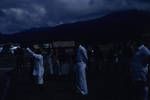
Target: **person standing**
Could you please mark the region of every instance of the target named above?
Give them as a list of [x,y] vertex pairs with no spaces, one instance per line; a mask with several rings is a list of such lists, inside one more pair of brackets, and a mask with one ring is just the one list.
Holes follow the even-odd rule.
[[75,80],[77,92],[81,94],[82,95],[87,95],[88,94],[88,90],[86,76],[86,68],[88,59],[87,52],[87,51],[81,44],[77,43],[76,44],[76,58],[75,71],[75,75],[76,79],[75,77],[76,80]]
[[24,66],[24,51],[22,47],[20,47],[16,48],[16,50],[14,52],[14,54],[16,58],[16,71],[18,72],[22,71],[21,70]]
[[40,50],[36,50],[36,52],[33,52],[30,48],[26,48],[26,49],[31,56],[32,58],[33,56],[34,65],[33,69],[33,73],[32,73],[34,77],[35,75],[36,80],[38,85],[43,85],[44,83],[44,78],[43,80],[44,72],[43,59],[43,57]]
[[52,61],[52,57],[53,53],[51,49],[49,49],[47,53],[47,62],[50,74],[51,75],[55,74],[54,73],[53,65]]
[[148,66],[149,66],[148,62],[150,55],[150,50],[144,45],[140,45],[138,48],[138,49],[133,57],[131,64],[131,72],[133,84],[133,99],[131,100],[148,100],[148,84],[147,86],[148,80]]

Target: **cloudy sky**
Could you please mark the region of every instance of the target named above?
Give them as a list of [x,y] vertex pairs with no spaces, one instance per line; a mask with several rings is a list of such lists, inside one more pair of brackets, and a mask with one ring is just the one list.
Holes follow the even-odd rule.
[[0,7],[0,32],[1,32],[5,34],[10,34],[12,33],[21,31],[25,29],[31,29],[29,28],[39,27],[54,26],[59,25],[65,23],[75,22],[81,20],[86,20],[86,19],[99,17],[110,13],[114,11],[118,11],[128,9],[148,10],[150,11],[150,0],[1,0]]

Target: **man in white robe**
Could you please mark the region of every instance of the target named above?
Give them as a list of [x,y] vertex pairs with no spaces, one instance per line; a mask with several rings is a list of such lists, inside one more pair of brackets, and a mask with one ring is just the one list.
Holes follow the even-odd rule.
[[148,69],[149,63],[148,65],[148,60],[150,56],[150,51],[146,46],[142,45],[138,48],[138,49],[133,58],[131,64],[131,71],[133,84],[134,92],[135,95],[133,97],[135,98],[132,100],[148,100],[148,84],[147,86],[148,80]]
[[88,57],[87,54],[87,50],[81,45],[77,44],[76,61],[75,69],[75,73],[76,81],[75,79],[77,91],[78,92],[83,95],[87,95],[88,94],[88,90],[86,76],[86,69]]
[[33,58],[34,59],[34,63],[33,74],[32,72],[33,76],[35,76],[37,80],[37,84],[40,85],[44,84],[44,78],[43,80],[44,72],[43,59],[43,57],[41,53],[39,52],[35,53],[29,48],[26,49]]

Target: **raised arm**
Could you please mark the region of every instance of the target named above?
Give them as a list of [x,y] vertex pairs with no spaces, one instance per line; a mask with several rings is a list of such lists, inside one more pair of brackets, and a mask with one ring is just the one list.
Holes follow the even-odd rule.
[[28,51],[31,56],[38,58],[39,57],[38,54],[34,53],[30,48],[25,49]]
[[15,50],[19,48],[17,47],[11,47],[10,50],[13,55],[15,51]]

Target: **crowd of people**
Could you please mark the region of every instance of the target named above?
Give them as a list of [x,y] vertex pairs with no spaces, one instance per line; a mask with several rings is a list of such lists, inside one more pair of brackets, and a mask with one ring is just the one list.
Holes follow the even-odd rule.
[[[6,51],[8,56],[8,54],[14,56],[15,56],[16,60],[15,59],[16,64],[15,73],[19,73],[22,68],[27,64],[25,60],[28,60],[26,59],[28,56],[31,67],[32,73],[32,77],[34,77],[35,83],[40,86],[43,85],[45,80],[44,75],[46,71],[46,67],[44,66],[47,66],[48,71],[48,74],[58,76],[64,75],[68,75],[70,72],[71,69],[73,73],[74,71],[74,77],[76,92],[82,95],[87,95],[88,93],[88,91],[86,79],[86,65],[88,58],[86,49],[79,43],[76,43],[76,45],[74,48],[72,57],[71,55],[70,57],[69,53],[65,52],[64,49],[59,49],[51,50],[51,48],[43,49],[39,47],[35,47],[31,46],[23,45],[14,46],[6,45],[2,47],[1,48],[1,53],[4,54],[5,54]],[[72,66],[72,68],[69,67]]]
[[[112,79],[113,77],[113,82],[111,79],[111,83],[107,80],[106,84],[112,84],[114,88],[114,89],[110,88],[114,91],[116,87],[120,87],[118,88],[117,92],[125,91],[126,87],[131,88],[126,92],[130,92],[131,96],[130,95],[131,100],[148,100],[148,92],[149,86],[148,79],[149,75],[148,71],[150,60],[150,51],[147,44],[143,42],[135,42],[115,43],[108,48],[110,49],[104,50],[96,45],[92,45],[90,50],[86,45],[82,44],[84,43],[76,42],[72,53],[66,53],[64,49],[58,49],[60,50],[49,48],[45,50],[44,50],[40,48],[36,48],[36,49],[30,46],[21,45],[16,47],[11,47],[10,49],[10,53],[16,56],[16,72],[19,72],[20,68],[24,66],[26,64],[24,60],[24,56],[27,55],[30,57],[30,63],[32,70],[32,74],[34,77],[38,85],[43,85],[44,83],[44,75],[46,71],[46,67],[44,66],[48,66],[48,73],[52,75],[56,75],[60,76],[62,75],[66,75],[70,73],[74,73],[75,84],[76,92],[82,95],[87,95],[88,93],[88,89],[86,71],[88,65],[88,70],[94,70],[98,73],[105,73],[105,79],[110,79],[110,75]],[[1,47],[0,50],[1,54],[4,51],[5,47]],[[42,52],[45,51],[44,53]]]

